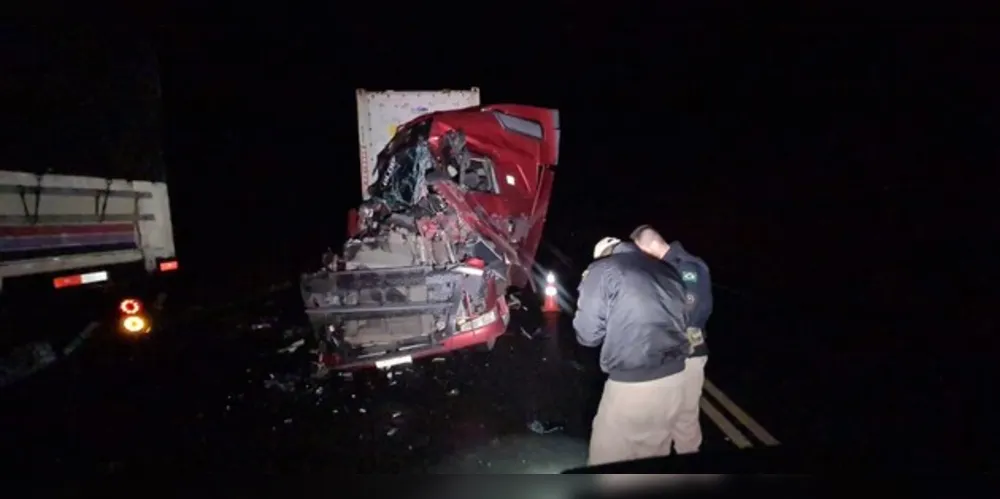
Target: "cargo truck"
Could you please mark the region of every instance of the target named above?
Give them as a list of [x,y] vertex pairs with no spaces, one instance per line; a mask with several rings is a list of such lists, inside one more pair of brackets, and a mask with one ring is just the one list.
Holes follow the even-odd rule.
[[[5,356],[27,343],[49,345],[58,353],[79,331],[53,327],[55,317],[74,315],[88,321],[113,317],[117,323],[112,328],[135,338],[149,334],[153,322],[145,307],[162,288],[162,276],[174,275],[179,269],[175,252],[169,197],[159,138],[160,87],[156,61],[151,49],[133,41],[130,45],[104,47],[97,53],[117,62],[115,67],[101,72],[88,67],[76,47],[37,47],[50,63],[42,74],[20,73],[22,88],[12,88],[4,98],[25,104],[7,116],[23,126],[5,137],[4,154],[0,159],[0,355]],[[0,378],[11,380],[20,368],[0,360]],[[51,74],[60,75],[60,85],[46,85]],[[31,98],[18,98],[19,91]]]
[[319,365],[331,369],[384,368],[410,363],[417,358],[474,346],[489,349],[505,331],[511,314],[510,291],[531,288],[543,280],[533,262],[541,240],[558,159],[560,130],[558,110],[514,104],[480,105],[478,88],[459,91],[357,91],[362,198],[360,206],[348,214],[349,237],[341,251],[324,255],[322,269],[302,277],[301,290],[306,312],[319,344]]
[[118,265],[136,263],[149,273],[171,271],[177,268],[170,215],[169,198],[166,183],[148,180],[122,179],[0,170],[0,291],[5,280],[45,274],[52,275],[51,286],[58,289],[107,281]]

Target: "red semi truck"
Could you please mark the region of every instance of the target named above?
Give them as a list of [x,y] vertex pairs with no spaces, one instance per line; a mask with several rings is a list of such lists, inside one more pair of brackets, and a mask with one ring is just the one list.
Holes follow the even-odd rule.
[[[364,202],[350,215],[349,237],[341,253],[325,255],[322,269],[302,277],[301,290],[307,314],[320,345],[320,364],[332,369],[383,368],[409,363],[417,358],[474,346],[491,348],[510,320],[509,291],[536,287],[534,259],[542,237],[559,151],[559,115],[557,110],[510,104],[480,106],[478,88],[467,91],[413,92],[358,92],[363,192]],[[380,143],[379,133],[389,141]]]

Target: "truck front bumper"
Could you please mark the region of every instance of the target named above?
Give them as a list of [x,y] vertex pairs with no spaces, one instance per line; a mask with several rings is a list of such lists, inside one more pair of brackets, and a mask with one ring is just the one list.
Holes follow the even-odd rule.
[[340,371],[350,371],[371,368],[387,368],[399,365],[409,364],[421,358],[443,355],[447,353],[493,342],[505,333],[510,321],[510,313],[508,305],[503,297],[499,297],[494,308],[486,313],[495,313],[495,320],[476,328],[463,330],[437,341],[425,337],[424,341],[406,345],[401,345],[389,350],[351,357],[347,357],[332,353],[320,353],[318,361],[325,368]]

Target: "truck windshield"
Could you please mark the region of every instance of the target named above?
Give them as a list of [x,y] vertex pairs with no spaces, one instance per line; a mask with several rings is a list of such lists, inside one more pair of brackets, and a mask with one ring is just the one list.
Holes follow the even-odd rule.
[[430,124],[429,120],[400,131],[379,154],[374,172],[373,184],[369,187],[369,196],[382,200],[393,211],[405,210],[425,195],[426,188],[424,182],[425,173],[434,167],[434,161],[426,138]]

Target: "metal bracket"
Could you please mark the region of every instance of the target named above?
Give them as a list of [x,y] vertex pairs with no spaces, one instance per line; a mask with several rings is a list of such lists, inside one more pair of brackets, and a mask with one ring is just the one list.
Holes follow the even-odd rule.
[[[147,254],[146,247],[143,240],[144,235],[141,229],[140,203],[141,193],[135,190],[133,184],[133,224],[136,235],[137,246],[143,257],[147,273],[154,273],[156,269],[156,263],[155,258]],[[128,182],[132,184],[133,180]]]
[[[98,216],[98,221],[103,222],[105,221],[108,202],[110,197],[112,181],[110,178],[106,180],[106,186],[103,192],[98,192],[95,196],[95,212]],[[100,201],[103,193],[103,203]]]
[[29,189],[24,186],[18,186],[18,191],[22,204],[25,217],[34,225],[38,223],[40,211],[40,202],[42,187],[41,185],[44,174],[38,174],[36,186],[30,189],[31,193],[33,193],[35,197],[34,202],[34,212],[29,207],[26,197],[29,191]]

